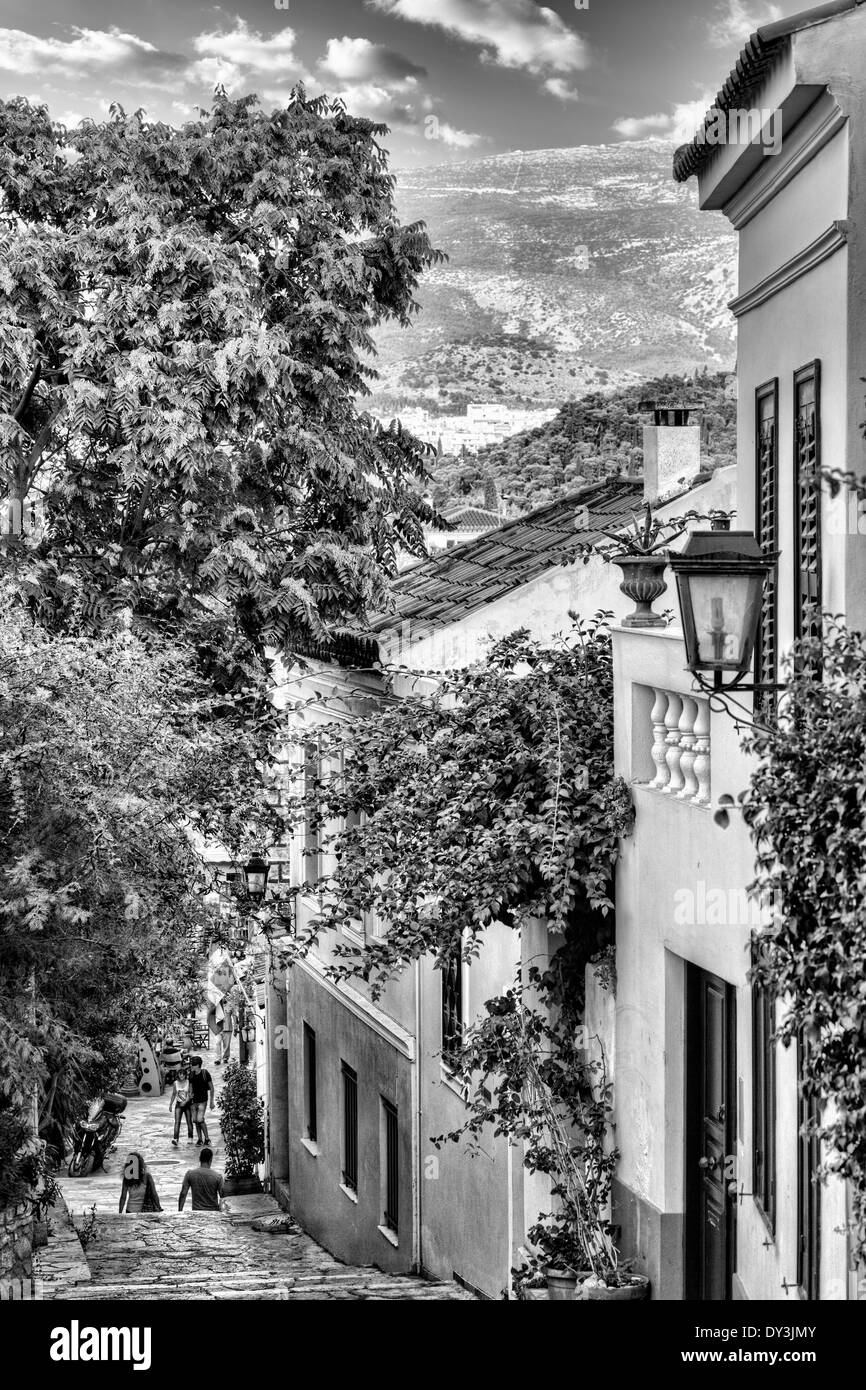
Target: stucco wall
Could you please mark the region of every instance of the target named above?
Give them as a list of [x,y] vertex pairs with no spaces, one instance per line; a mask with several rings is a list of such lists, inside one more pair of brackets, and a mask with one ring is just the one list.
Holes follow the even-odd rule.
[[[437,1151],[429,1139],[455,1130],[467,1119],[467,1107],[441,1060],[441,975],[425,962],[421,978],[420,1154],[421,1158],[421,1256],[424,1267],[441,1278],[457,1275],[491,1298],[498,1298],[507,1284],[519,1232],[514,1234],[511,1190],[513,1164],[520,1161],[502,1138],[494,1139],[491,1131],[482,1136],[479,1154],[470,1158],[465,1142],[448,1142]],[[488,930],[484,948],[464,969],[464,1020],[467,1025],[483,1012],[484,1002],[513,983],[520,953],[520,940],[510,928],[495,925]]]
[[[306,1229],[336,1256],[350,1263],[373,1264],[385,1270],[409,1271],[413,1262],[413,1174],[411,1061],[405,1050],[334,999],[332,992],[304,966],[296,966],[289,972],[287,1022],[290,1043],[288,1102],[291,1210]],[[383,1222],[382,1097],[397,1106],[399,1145],[399,1202],[397,1247],[379,1229]],[[357,1201],[350,1197],[342,1183],[342,1060],[357,1072],[358,1166]],[[305,1139],[303,1023],[315,1030],[317,1063],[317,1136],[314,1144]]]
[[[737,1183],[745,1195],[737,1206],[737,1250],[735,1273],[748,1298],[785,1299],[784,1283],[796,1279],[797,1084],[795,1056],[777,1047],[777,1230],[772,1242],[752,1194],[752,1026],[748,947],[756,910],[746,905],[745,890],[755,873],[751,843],[740,813],[732,810],[727,828],[714,823],[713,809],[723,792],[734,797],[748,783],[749,767],[732,720],[724,714],[711,715],[712,807],[696,807],[639,784],[633,786],[636,815],[634,834],[624,842],[617,878],[617,962],[615,1095],[624,1223],[632,1240],[637,1232],[639,1261],[653,1281],[656,1297],[683,1297],[681,1218],[684,1208],[684,1013],[686,961],[723,979],[736,988]],[[678,633],[642,633],[619,630],[615,635],[615,768],[629,780],[645,779],[646,687],[653,686],[687,694],[692,687]],[[822,1298],[843,1298],[846,1285],[846,1240],[837,1228],[844,1217],[844,1188],[838,1182],[821,1189]],[[676,1235],[665,1245],[665,1223]]]

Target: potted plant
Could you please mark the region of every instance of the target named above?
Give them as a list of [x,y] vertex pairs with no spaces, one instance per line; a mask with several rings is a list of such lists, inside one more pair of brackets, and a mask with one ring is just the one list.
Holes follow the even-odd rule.
[[263,1188],[255,1167],[264,1160],[264,1104],[257,1096],[255,1076],[249,1069],[231,1061],[224,1069],[224,1082],[218,1105],[221,1115],[221,1129],[226,1152],[224,1196],[261,1192]]
[[669,544],[686,530],[690,521],[710,521],[714,529],[721,529],[724,519],[730,524],[730,515],[717,508],[707,516],[691,511],[663,522],[655,515],[648,500],[641,515],[633,514],[631,523],[621,531],[615,532],[599,526],[600,533],[609,538],[607,542],[585,542],[578,546],[576,553],[586,564],[592,555],[599,555],[606,563],[615,562],[623,572],[622,592],[636,603],[636,609],[621,620],[624,627],[665,627],[666,620],[652,610],[652,604],[667,588],[664,572],[669,560]]
[[[597,1057],[587,1057],[584,1032],[567,1009],[526,1006],[524,985],[519,981],[503,997],[487,1003],[488,1017],[469,1031],[460,1055],[461,1078],[475,1078],[470,1103],[471,1116],[458,1134],[476,1136],[490,1123],[522,1147],[524,1167],[550,1178],[551,1211],[543,1212],[527,1234],[533,1250],[512,1273],[513,1287],[519,1299],[538,1286],[543,1273],[548,1299],[630,1301],[648,1297],[649,1280],[630,1271],[619,1256],[610,1215],[611,1182],[619,1157],[611,1138],[611,1088],[601,1047]],[[534,990],[544,984],[541,975],[532,967],[527,974]]]
[[[535,1148],[535,1164],[551,1175],[552,1207],[527,1234],[545,1262],[549,1300],[633,1301],[648,1298],[649,1282],[645,1276],[633,1274],[620,1259],[610,1218],[611,1181],[620,1155],[610,1141],[611,1091],[602,1050],[598,1060],[572,1057],[573,1083],[552,1076],[549,1059],[529,1058],[527,1068],[530,1153]],[[557,1047],[556,1068],[561,1070],[561,1047]]]

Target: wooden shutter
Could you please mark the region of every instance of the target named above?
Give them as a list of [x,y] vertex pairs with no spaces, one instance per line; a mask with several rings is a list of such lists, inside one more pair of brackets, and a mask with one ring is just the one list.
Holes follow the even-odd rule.
[[[756,492],[756,539],[766,553],[778,550],[778,378],[757,388],[755,395]],[[777,682],[777,577],[772,572],[766,579],[755,656],[755,677],[757,683],[771,685]],[[775,707],[774,691],[759,694],[755,703],[767,712]]]
[[800,637],[819,635],[820,629],[809,609],[821,604],[820,492],[821,443],[820,436],[820,363],[816,360],[794,373],[794,455],[795,615],[795,636]]

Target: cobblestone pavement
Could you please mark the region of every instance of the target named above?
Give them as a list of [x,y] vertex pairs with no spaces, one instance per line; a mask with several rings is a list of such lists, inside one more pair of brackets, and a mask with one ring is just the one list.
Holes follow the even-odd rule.
[[[174,1118],[169,1112],[170,1088],[162,1096],[130,1097],[122,1117],[123,1125],[116,1151],[107,1157],[104,1170],[82,1178],[69,1178],[62,1169],[60,1178],[68,1208],[76,1217],[90,1211],[95,1204],[97,1212],[117,1212],[125,1157],[130,1150],[140,1152],[151,1171],[164,1211],[176,1211],[179,1193],[185,1171],[199,1163],[199,1150],[187,1137],[186,1125],[182,1120],[178,1149],[171,1146]],[[219,1109],[207,1113],[207,1127],[214,1153],[213,1168],[223,1168],[224,1155]],[[213,1064],[203,1051],[204,1065],[214,1079],[217,1100],[222,1086],[222,1068]]]
[[[198,1164],[198,1149],[187,1143],[183,1126],[178,1150],[170,1145],[173,1127],[166,1096],[129,1099],[118,1149],[106,1162],[106,1172],[72,1180],[61,1173],[63,1194],[71,1219],[58,1210],[49,1243],[36,1259],[44,1299],[120,1301],[209,1300],[473,1300],[473,1296],[456,1284],[385,1274],[373,1268],[342,1265],[293,1223],[281,1234],[254,1231],[252,1221],[280,1212],[274,1200],[267,1195],[228,1198],[229,1214],[176,1211],[184,1170]],[[118,1215],[122,1165],[129,1149],[140,1151],[151,1169],[164,1211],[152,1214]],[[208,1112],[208,1127],[215,1153],[214,1167],[221,1168],[224,1152],[217,1111]],[[95,1226],[86,1251],[86,1265],[71,1222],[80,1230],[95,1219]],[[220,1069],[206,1063],[220,1090]]]

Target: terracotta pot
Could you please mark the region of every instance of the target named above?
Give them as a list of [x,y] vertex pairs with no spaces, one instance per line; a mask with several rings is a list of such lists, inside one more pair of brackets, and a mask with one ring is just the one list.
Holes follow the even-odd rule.
[[576,1301],[643,1301],[649,1297],[650,1281],[646,1276],[634,1274],[630,1277],[634,1282],[618,1287],[601,1287],[583,1282],[593,1276],[582,1273],[578,1278],[574,1297]]
[[547,1299],[554,1301],[573,1301],[575,1297],[576,1275],[570,1271],[549,1266],[546,1271],[547,1283]]
[[223,1196],[257,1194],[264,1191],[261,1181],[256,1175],[248,1177],[228,1177],[224,1178]]
[[654,627],[666,627],[665,619],[652,611],[651,603],[668,588],[663,576],[668,562],[665,553],[651,556],[627,555],[617,557],[614,561],[623,571],[623,581],[619,586],[621,591],[637,605],[634,611],[622,619],[622,626],[631,628]]

